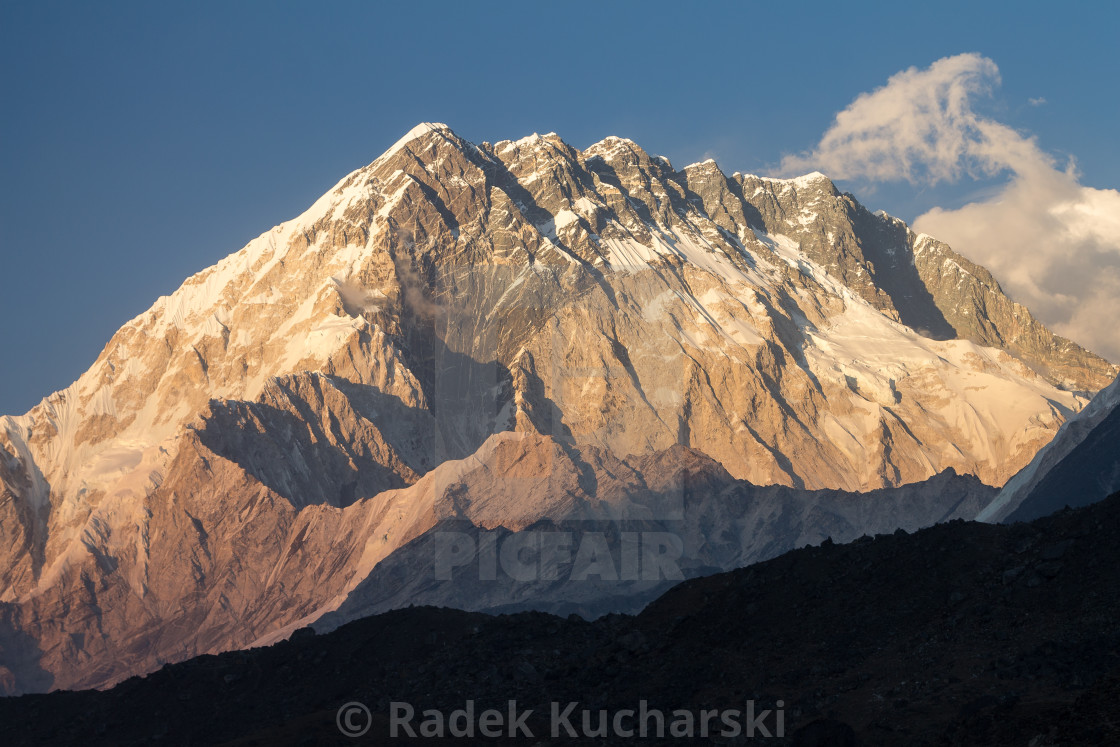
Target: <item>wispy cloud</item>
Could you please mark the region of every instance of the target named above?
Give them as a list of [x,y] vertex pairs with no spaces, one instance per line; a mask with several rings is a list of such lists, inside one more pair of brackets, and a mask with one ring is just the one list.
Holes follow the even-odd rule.
[[1032,97],[1028,99],[1028,103],[1032,106],[1036,107],[1041,106],[1047,103],[1047,99],[1043,97]]
[[915,220],[915,229],[945,240],[958,251],[990,269],[1013,297],[1025,304],[1056,331],[1115,361],[1120,355],[1120,192],[1082,186],[1075,163],[1060,164],[1031,138],[974,110],[974,100],[989,95],[1001,83],[996,63],[977,54],[963,54],[938,60],[925,70],[912,68],[892,76],[884,87],[858,96],[837,118],[813,150],[783,159],[782,171],[796,174],[816,168],[838,179],[862,179],[874,182],[906,181],[919,186],[1006,174],[1007,181],[995,195],[954,210],[935,208]]

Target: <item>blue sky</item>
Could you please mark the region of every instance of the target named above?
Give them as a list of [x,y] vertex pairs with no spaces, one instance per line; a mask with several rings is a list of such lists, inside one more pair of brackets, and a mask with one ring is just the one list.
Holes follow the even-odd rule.
[[[856,95],[881,87],[897,72],[972,51],[997,64],[1001,82],[973,102],[982,115],[1035,138],[1039,148],[1063,163],[1076,156],[1079,185],[1104,189],[1120,187],[1120,152],[1115,143],[1120,103],[1114,93],[1120,70],[1113,37],[1120,14],[1113,6],[1022,3],[956,4],[764,3],[412,3],[391,8],[378,3],[104,3],[6,2],[0,8],[0,312],[5,335],[0,380],[0,413],[21,413],[52,391],[66,386],[87,368],[116,329],[193,273],[243,246],[247,240],[300,212],[346,173],[369,162],[418,121],[443,121],[474,142],[555,131],[579,148],[610,134],[624,135],[680,165],[713,156],[726,171],[773,173],[788,155],[809,152]],[[999,194],[1009,177],[999,169],[980,178],[931,183],[856,178],[840,183],[869,205],[911,220],[936,207],[952,209]]]

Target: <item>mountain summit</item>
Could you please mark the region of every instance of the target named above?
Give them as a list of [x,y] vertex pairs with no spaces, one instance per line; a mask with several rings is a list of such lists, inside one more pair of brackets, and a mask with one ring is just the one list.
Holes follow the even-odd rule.
[[[553,134],[474,145],[441,124],[421,124],[370,164],[348,175],[306,211],[197,275],[117,331],[85,375],[23,416],[0,418],[0,687],[13,691],[100,684],[172,659],[251,643],[337,608],[379,562],[443,518],[462,517],[514,529],[576,509],[573,501],[615,495],[623,513],[631,487],[665,480],[639,474],[646,462],[674,476],[701,456],[736,479],[795,488],[864,491],[921,481],[950,469],[998,486],[1024,466],[1066,420],[1116,376],[1116,367],[1050,332],[1004,293],[988,272],[892,217],[871,213],[820,173],[789,180],[723,173],[712,160],[679,170],[626,139],[611,137],[580,151]],[[501,479],[536,485],[535,499],[519,505],[520,489],[499,490],[501,505],[463,489],[463,475],[482,466]]]

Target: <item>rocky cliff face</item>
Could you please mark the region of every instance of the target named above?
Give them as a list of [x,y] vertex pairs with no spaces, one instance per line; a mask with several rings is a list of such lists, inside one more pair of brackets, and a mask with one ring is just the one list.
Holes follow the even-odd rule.
[[[526,478],[547,482],[537,503],[513,489],[486,509],[507,530],[567,508],[573,485],[587,498],[632,489],[624,477],[642,459],[684,446],[720,463],[731,478],[798,488],[861,491],[921,481],[949,468],[997,486],[1017,471],[1116,371],[1111,365],[1046,330],[1004,295],[989,274],[890,217],[871,214],[818,174],[787,181],[721,173],[711,161],[678,170],[629,141],[611,137],[580,152],[553,135],[473,146],[442,125],[421,125],[369,165],[347,176],[300,217],[270,230],[122,327],[82,378],[22,416],[0,418],[0,641],[9,690],[94,684],[177,657],[250,643],[338,605],[378,562],[440,519],[435,482],[453,477],[467,460],[487,460],[508,432],[546,437]],[[603,455],[599,473],[572,453]]]

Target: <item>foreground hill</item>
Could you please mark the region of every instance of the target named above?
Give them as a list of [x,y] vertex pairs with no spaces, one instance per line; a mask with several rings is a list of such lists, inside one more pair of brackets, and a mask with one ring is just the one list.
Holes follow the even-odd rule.
[[373,715],[368,743],[386,743],[391,702],[449,713],[472,698],[479,708],[506,708],[510,699],[544,717],[527,720],[538,744],[570,742],[548,739],[550,702],[577,702],[575,725],[582,710],[617,712],[646,704],[661,711],[741,708],[752,699],[760,710],[783,706],[787,743],[805,745],[1108,745],[1120,740],[1120,584],[1120,501],[1120,494],[1093,506],[1014,526],[954,522],[923,530],[798,550],[748,568],[682,583],[635,617],[612,615],[593,622],[529,612],[497,617],[430,607],[408,608],[351,623],[321,637],[306,631],[274,647],[198,658],[102,692],[55,693],[0,700],[0,737],[8,744],[146,744],[156,737],[175,743],[238,744],[346,744],[335,723],[338,708],[349,701],[363,702]]

